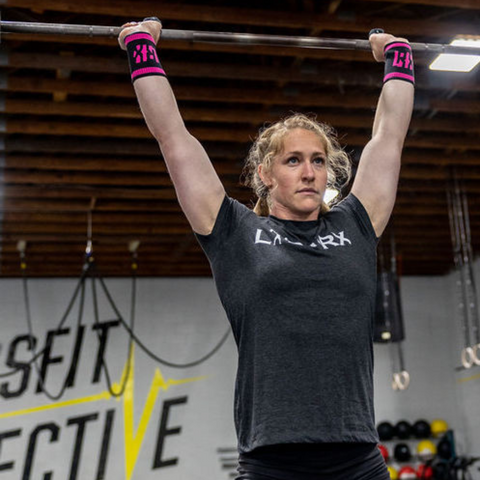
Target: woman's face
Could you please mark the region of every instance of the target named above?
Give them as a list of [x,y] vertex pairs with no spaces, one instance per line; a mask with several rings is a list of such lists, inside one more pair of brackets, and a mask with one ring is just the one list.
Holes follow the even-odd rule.
[[309,130],[298,128],[288,132],[283,139],[283,149],[277,156],[273,158],[271,168],[267,170],[260,164],[259,173],[264,184],[268,187],[271,201],[271,214],[279,218],[291,220],[316,220],[319,214],[327,183],[327,170],[326,165],[327,157],[322,139],[315,133]]

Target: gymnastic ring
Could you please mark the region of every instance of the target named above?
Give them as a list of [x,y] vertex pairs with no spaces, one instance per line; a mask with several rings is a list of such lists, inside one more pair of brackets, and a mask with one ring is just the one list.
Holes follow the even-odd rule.
[[479,355],[480,351],[480,343],[478,343],[472,347],[473,355],[473,361],[476,365],[480,365],[480,359]]
[[396,384],[397,388],[393,388],[396,390],[398,388],[398,390],[405,390],[408,388],[410,381],[410,377],[409,373],[405,370],[401,371],[403,372],[393,374],[394,378],[394,383]]
[[462,351],[461,355],[462,365],[465,369],[467,369],[471,368],[474,362],[474,359],[475,355],[472,347],[465,347]]
[[392,383],[392,389],[395,391],[399,390],[398,389],[398,385],[396,381],[396,375],[398,374],[394,373],[392,375],[393,378]]

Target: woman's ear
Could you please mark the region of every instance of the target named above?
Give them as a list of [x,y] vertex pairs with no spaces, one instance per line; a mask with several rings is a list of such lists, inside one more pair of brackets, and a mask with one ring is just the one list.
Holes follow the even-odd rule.
[[271,188],[272,184],[272,182],[269,173],[267,169],[265,169],[263,164],[259,164],[257,170],[260,178],[264,184],[267,188]]

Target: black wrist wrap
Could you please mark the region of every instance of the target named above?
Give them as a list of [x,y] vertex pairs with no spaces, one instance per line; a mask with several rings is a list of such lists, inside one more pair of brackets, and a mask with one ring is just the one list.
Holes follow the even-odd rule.
[[148,33],[144,32],[136,32],[125,37],[125,44],[128,56],[132,81],[133,82],[139,78],[153,75],[166,76],[165,72],[162,67],[158,58],[155,43],[152,36]]
[[413,59],[411,47],[408,43],[397,41],[387,44],[384,49],[385,63],[385,68],[384,83],[392,79],[403,80],[415,84],[414,69]]

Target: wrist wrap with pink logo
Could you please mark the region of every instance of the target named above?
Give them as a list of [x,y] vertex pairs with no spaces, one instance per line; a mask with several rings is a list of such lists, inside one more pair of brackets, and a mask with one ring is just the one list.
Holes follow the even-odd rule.
[[401,41],[395,41],[386,45],[384,49],[385,67],[384,83],[393,79],[406,81],[415,84],[414,69],[412,50],[409,44]]
[[160,76],[166,76],[165,72],[161,65],[157,55],[156,46],[153,38],[149,33],[143,32],[135,32],[125,37],[124,41],[127,51],[131,74],[132,82],[142,77],[155,75]]

